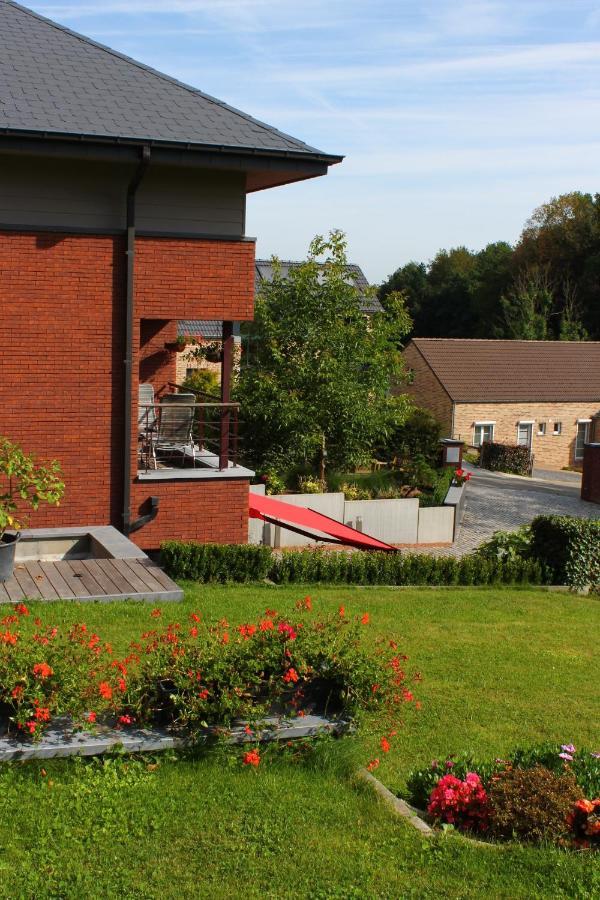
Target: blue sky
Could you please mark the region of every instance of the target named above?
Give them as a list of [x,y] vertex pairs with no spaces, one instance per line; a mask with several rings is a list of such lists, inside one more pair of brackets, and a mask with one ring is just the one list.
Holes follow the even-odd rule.
[[324,178],[254,194],[248,198],[247,234],[258,236],[258,255],[301,259],[312,236],[337,226],[347,232],[351,257],[373,281],[379,281],[410,259],[429,260],[439,248],[464,245],[477,249],[496,239],[516,240],[527,216],[541,203],[568,190],[600,191],[600,0],[327,0],[90,0],[24,0],[33,9],[201,89],[326,151],[344,154],[347,159]]

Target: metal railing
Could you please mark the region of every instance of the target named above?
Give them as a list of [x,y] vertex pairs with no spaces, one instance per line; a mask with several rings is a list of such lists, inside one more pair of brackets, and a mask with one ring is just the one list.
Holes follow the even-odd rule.
[[206,402],[192,402],[186,398],[202,392],[186,391],[179,393],[166,394],[159,402],[140,404],[138,418],[138,442],[139,470],[144,471],[173,468],[185,468],[223,470],[238,464],[239,403],[224,403],[214,400]]

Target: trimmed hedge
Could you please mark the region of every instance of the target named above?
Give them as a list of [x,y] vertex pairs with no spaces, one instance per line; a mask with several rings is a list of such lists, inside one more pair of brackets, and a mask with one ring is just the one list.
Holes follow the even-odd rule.
[[170,541],[162,545],[162,558],[166,571],[172,578],[193,580],[201,582],[255,582],[267,578],[278,584],[313,583],[402,586],[407,585],[467,585],[544,583],[542,566],[535,560],[513,559],[508,560],[486,559],[473,555],[457,559],[453,557],[435,557],[423,554],[406,555],[374,551],[340,552],[306,550],[275,553],[271,548],[262,546],[198,544]]
[[493,471],[499,471],[505,473],[526,476],[530,474],[530,451],[528,447],[516,445],[511,445],[494,442],[484,442],[480,449],[480,467]]
[[192,542],[168,541],[161,544],[161,556],[166,571],[173,577],[192,580],[204,583],[251,582],[264,580],[269,574],[272,564],[272,551],[270,547],[250,545],[236,545],[200,544]]
[[565,584],[577,589],[588,587],[595,592],[600,591],[600,520],[581,519],[568,516],[536,516],[531,525],[532,536],[531,547],[533,555],[546,569],[550,574],[551,582],[555,584]]

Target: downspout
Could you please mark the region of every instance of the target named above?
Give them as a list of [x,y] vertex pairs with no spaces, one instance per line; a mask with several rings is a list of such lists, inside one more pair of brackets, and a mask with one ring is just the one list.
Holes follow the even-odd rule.
[[136,193],[150,163],[150,147],[144,145],[139,163],[127,190],[126,211],[126,229],[127,237],[126,260],[126,323],[125,342],[124,427],[124,470],[123,493],[123,531],[126,536],[131,532],[131,442],[132,420],[132,382],[134,303],[134,273],[136,222]]

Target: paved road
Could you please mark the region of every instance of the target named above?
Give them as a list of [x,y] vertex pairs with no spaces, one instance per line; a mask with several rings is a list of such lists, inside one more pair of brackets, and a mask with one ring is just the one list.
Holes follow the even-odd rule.
[[466,466],[473,474],[468,486],[466,510],[458,538],[452,548],[431,550],[436,555],[451,555],[460,556],[473,550],[498,530],[510,531],[528,523],[538,514],[566,514],[586,518],[600,518],[600,505],[584,502],[579,497],[581,478],[577,473],[547,472],[536,471],[534,479],[524,478],[497,473]]

